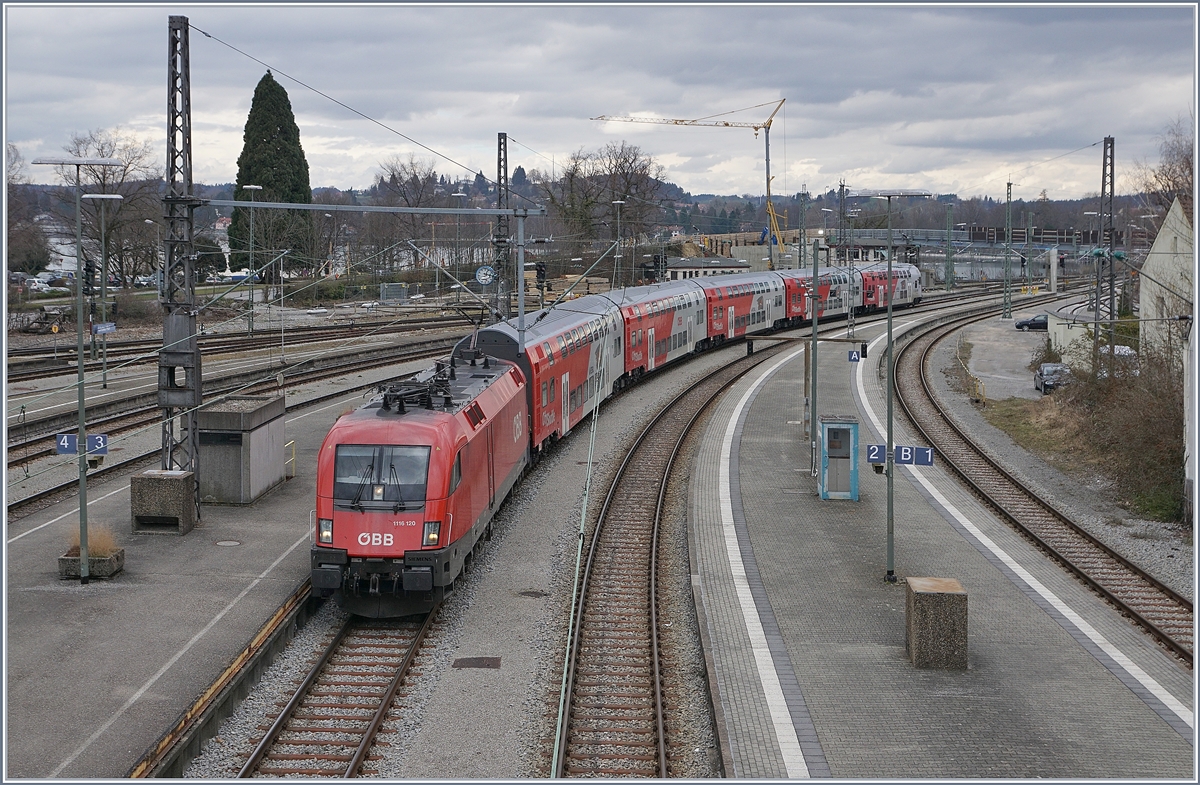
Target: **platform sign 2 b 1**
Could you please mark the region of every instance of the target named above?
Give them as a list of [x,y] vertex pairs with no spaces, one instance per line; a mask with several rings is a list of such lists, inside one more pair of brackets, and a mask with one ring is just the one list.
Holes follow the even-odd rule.
[[[108,436],[104,434],[90,434],[86,437],[88,454],[92,456],[104,456],[108,454]],[[78,434],[56,434],[55,441],[57,454],[78,454]]]
[[[893,456],[895,464],[902,464],[924,466],[932,466],[934,450],[930,447],[920,447],[896,445],[893,451]],[[867,449],[867,461],[871,464],[885,464],[887,456],[886,445],[880,444],[868,444]]]

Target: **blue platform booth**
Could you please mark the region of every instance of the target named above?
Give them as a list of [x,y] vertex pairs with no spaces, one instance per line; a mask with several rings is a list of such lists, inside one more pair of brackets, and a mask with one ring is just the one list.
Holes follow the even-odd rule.
[[821,455],[819,482],[819,492],[821,500],[840,499],[859,501],[858,454],[858,418],[847,415],[821,415],[819,419]]

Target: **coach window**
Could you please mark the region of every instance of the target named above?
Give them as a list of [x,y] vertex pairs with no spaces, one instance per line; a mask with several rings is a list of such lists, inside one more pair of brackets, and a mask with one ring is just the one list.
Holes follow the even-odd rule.
[[545,342],[542,347],[545,354],[549,361],[550,365],[554,365],[554,358],[553,351],[549,343]]
[[548,401],[547,396],[547,384],[544,380],[541,385],[541,406],[544,407],[546,406]]
[[556,392],[557,386],[555,377],[551,377],[548,384],[549,390],[549,401],[552,403],[556,401]]

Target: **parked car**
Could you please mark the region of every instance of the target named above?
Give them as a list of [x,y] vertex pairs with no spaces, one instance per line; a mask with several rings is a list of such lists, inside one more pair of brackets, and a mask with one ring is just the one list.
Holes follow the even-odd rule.
[[31,293],[40,292],[46,292],[50,289],[49,284],[42,280],[35,278],[26,280],[28,289]]
[[310,315],[315,315],[324,314],[328,313],[328,309],[319,306],[307,309],[306,313]]
[[1044,331],[1048,329],[1048,317],[1045,313],[1030,318],[1021,320],[1015,322],[1015,328],[1020,331],[1039,330]]
[[1041,363],[1034,375],[1034,387],[1045,395],[1056,389],[1069,383],[1071,379],[1071,373],[1067,365],[1060,363]]

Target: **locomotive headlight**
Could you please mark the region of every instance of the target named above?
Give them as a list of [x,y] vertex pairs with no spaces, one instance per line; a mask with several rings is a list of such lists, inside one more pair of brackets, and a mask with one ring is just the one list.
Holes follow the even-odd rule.
[[437,545],[439,541],[440,529],[441,521],[426,521],[424,524],[424,530],[422,544],[428,546],[433,545]]
[[332,544],[332,519],[318,519],[318,542],[326,544]]

